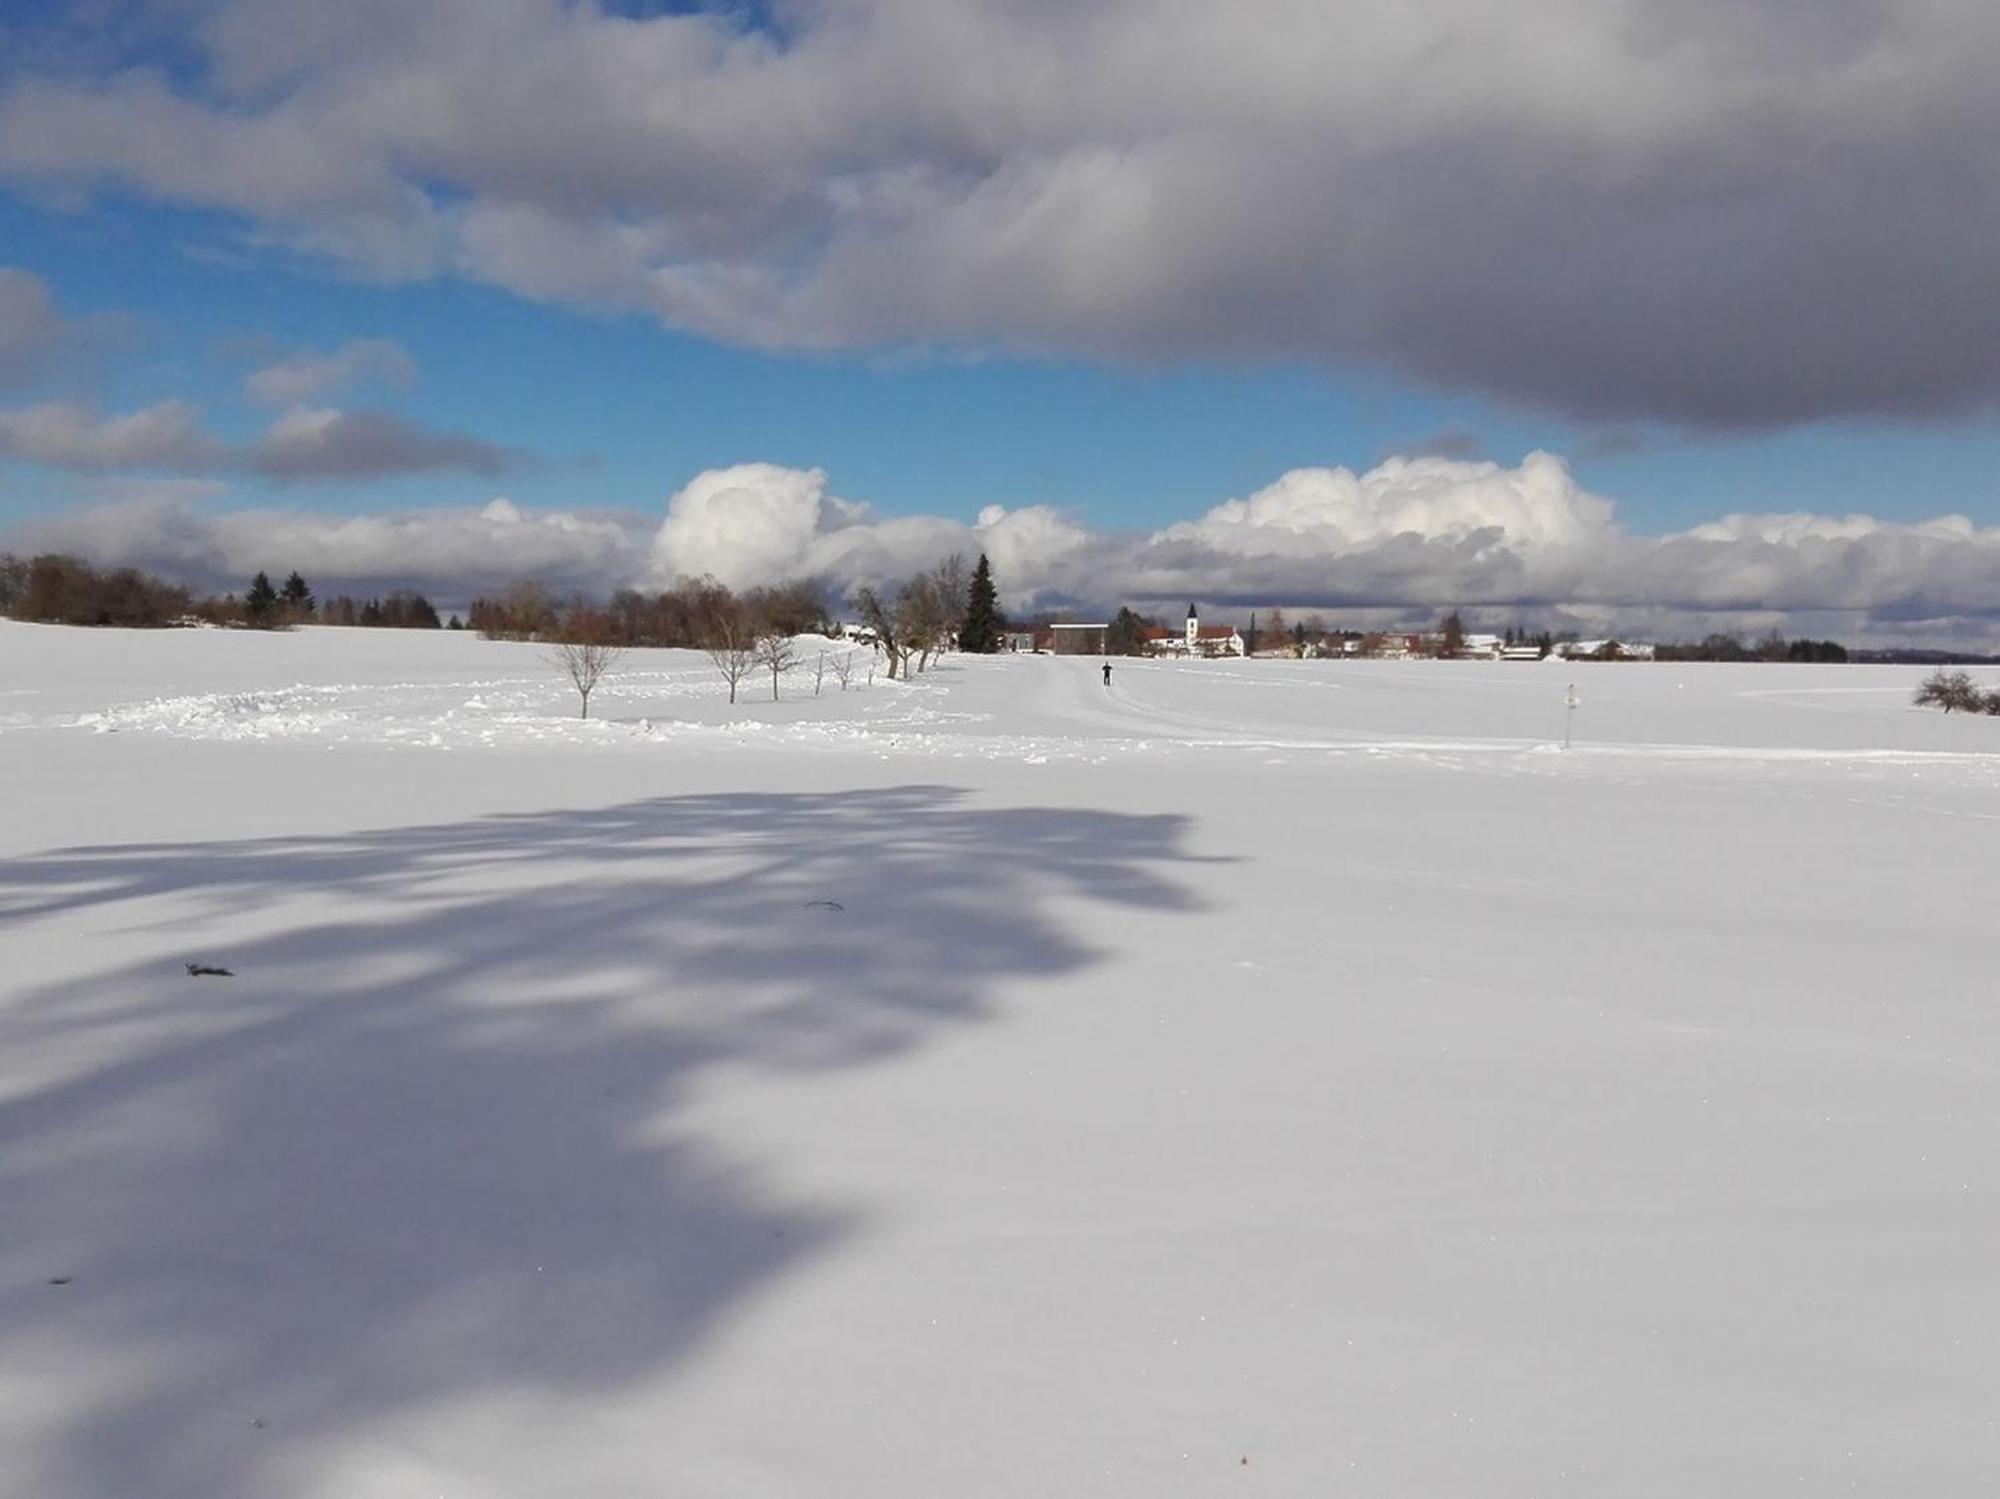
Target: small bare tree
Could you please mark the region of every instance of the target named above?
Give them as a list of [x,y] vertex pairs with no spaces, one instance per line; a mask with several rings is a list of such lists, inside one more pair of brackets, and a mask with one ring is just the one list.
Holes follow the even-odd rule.
[[779,701],[779,683],[781,675],[797,662],[797,653],[794,640],[788,635],[776,631],[758,636],[754,645],[754,656],[757,664],[771,671],[773,701]]
[[550,654],[552,660],[565,671],[580,694],[581,704],[580,718],[587,719],[590,695],[625,652],[609,643],[600,632],[580,626],[556,644]]
[[705,648],[712,663],[728,684],[730,703],[735,704],[739,686],[758,664],[756,635],[748,612],[732,598],[711,608],[703,624]]
[[856,652],[851,649],[836,655],[833,659],[831,669],[843,692],[848,690],[853,676]]

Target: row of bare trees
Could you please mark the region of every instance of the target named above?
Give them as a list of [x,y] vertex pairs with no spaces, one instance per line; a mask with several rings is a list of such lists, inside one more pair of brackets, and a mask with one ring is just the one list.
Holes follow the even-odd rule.
[[887,661],[887,676],[892,680],[908,678],[912,671],[927,670],[936,656],[950,648],[965,616],[971,576],[963,555],[954,553],[929,569],[886,591],[864,586],[851,600],[863,626],[872,632]]
[[[729,629],[707,647],[707,655],[728,686],[732,704],[736,701],[740,685],[758,671],[769,671],[773,701],[779,701],[781,678],[803,665],[804,657],[798,638],[778,631],[744,635]],[[820,649],[813,661],[814,697],[821,694],[827,674],[831,674],[843,692],[851,688],[862,652],[850,644],[841,644],[832,649]]]

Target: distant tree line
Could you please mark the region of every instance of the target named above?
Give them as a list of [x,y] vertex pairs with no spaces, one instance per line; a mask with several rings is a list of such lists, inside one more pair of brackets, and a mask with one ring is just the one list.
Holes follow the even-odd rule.
[[[318,608],[318,623],[337,626],[434,629],[445,627],[436,609],[422,593],[395,591],[385,596],[359,600],[343,595],[332,597]],[[464,628],[454,614],[450,628]]]
[[0,612],[23,621],[91,626],[163,627],[191,614],[197,606],[189,591],[131,568],[99,569],[76,558],[60,554],[42,554],[26,560],[10,555],[0,555]]
[[136,628],[153,628],[197,624],[243,628],[282,629],[305,623],[403,628],[440,628],[438,612],[421,593],[399,592],[363,601],[340,595],[318,606],[308,583],[294,570],[280,587],[260,570],[242,595],[203,596],[133,568],[100,568],[70,555],[50,553],[26,559],[0,553],[0,615],[31,622]]
[[497,598],[474,598],[467,615],[470,627],[491,640],[552,640],[585,635],[616,647],[706,648],[722,635],[745,630],[749,635],[826,633],[833,625],[825,597],[817,583],[799,581],[735,592],[711,577],[682,580],[670,588],[654,593],[622,588],[603,604],[578,596],[560,600],[537,581],[516,582]]
[[[45,554],[26,559],[0,552],[0,614],[26,621],[149,628],[194,623],[273,630],[311,622],[339,626],[431,629],[464,627],[456,614],[447,623],[423,593],[401,590],[363,599],[339,594],[321,603],[296,569],[278,586],[260,570],[242,594],[204,597],[133,568],[101,569],[69,555]],[[836,632],[831,597],[819,581],[795,580],[738,591],[704,576],[655,592],[621,588],[602,603],[577,596],[560,598],[535,580],[516,582],[496,597],[475,598],[464,623],[491,640],[586,640],[617,647],[672,647],[708,650],[721,643]],[[872,644],[882,650],[892,679],[925,669],[945,649],[984,654],[1002,649],[1010,624],[999,608],[989,559],[982,555],[970,570],[956,553],[898,584],[858,589],[848,601]],[[1774,631],[1751,643],[1727,631],[1655,647],[1656,659],[1668,661],[1848,662],[1849,650],[1834,640],[1790,639]],[[1246,649],[1301,655],[1370,638],[1353,631],[1330,629],[1317,613],[1293,623],[1276,607],[1244,630]],[[1160,621],[1123,606],[1110,622],[1105,643],[1109,655],[1143,656]],[[1505,629],[1506,645],[1533,645],[1545,653],[1576,636],[1515,625]],[[1443,654],[1464,640],[1464,627],[1454,610],[1435,633]],[[1861,652],[1861,659],[1890,659],[1884,652]],[[1037,616],[1025,625],[1045,624],[1060,616]]]
[[1746,644],[1739,635],[1723,632],[1711,633],[1698,642],[1662,644],[1656,647],[1655,658],[1664,661],[1847,663],[1850,658],[1848,649],[1833,640],[1788,639],[1773,630],[1752,644]]

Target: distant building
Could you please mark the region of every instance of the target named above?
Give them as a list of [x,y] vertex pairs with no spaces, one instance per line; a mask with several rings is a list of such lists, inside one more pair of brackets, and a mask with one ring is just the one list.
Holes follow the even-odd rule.
[[1566,660],[1651,660],[1655,658],[1655,645],[1645,642],[1623,642],[1616,640],[1590,640],[1559,643],[1555,651]]
[[1154,656],[1199,657],[1241,656],[1245,654],[1243,638],[1233,625],[1204,626],[1200,623],[1196,606],[1190,603],[1183,631],[1177,632],[1161,627],[1148,628],[1142,638],[1147,653]]
[[1052,652],[1057,655],[1105,655],[1107,650],[1108,622],[1091,623],[1056,623],[1049,627],[1052,638]]
[[1424,635],[1408,633],[1378,633],[1367,636],[1363,643],[1362,654],[1383,659],[1405,660],[1425,653],[1427,647]]
[[1038,639],[1035,631],[1008,631],[1002,637],[1002,648],[1008,652],[1029,653],[1038,650]]

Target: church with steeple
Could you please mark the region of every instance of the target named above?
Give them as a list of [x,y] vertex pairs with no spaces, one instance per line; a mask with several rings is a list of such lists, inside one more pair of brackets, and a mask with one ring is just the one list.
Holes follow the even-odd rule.
[[1182,634],[1163,627],[1150,627],[1145,636],[1147,654],[1155,656],[1191,657],[1241,656],[1245,654],[1243,638],[1233,625],[1204,626],[1200,621],[1197,605],[1190,602]]

